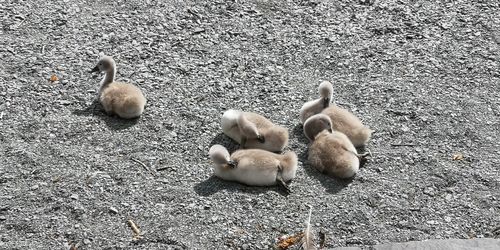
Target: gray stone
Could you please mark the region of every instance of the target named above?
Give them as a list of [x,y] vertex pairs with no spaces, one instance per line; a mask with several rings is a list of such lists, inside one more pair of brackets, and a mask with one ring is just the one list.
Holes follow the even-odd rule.
[[378,245],[373,248],[376,250],[500,250],[500,239],[483,238],[481,239],[451,239],[439,240],[417,241],[401,243],[391,243]]

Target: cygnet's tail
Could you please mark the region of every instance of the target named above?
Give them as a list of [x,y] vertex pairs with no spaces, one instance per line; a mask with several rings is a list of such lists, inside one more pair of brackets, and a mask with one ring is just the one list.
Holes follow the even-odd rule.
[[367,127],[362,127],[355,130],[353,134],[352,132],[353,138],[352,137],[351,140],[354,146],[357,147],[363,146],[366,145],[371,138],[371,136],[373,132],[374,131]]
[[123,118],[130,119],[139,117],[143,113],[145,104],[145,101],[139,99],[134,96],[130,96],[132,97],[128,97],[124,100],[122,108],[117,112],[116,112],[119,116]]

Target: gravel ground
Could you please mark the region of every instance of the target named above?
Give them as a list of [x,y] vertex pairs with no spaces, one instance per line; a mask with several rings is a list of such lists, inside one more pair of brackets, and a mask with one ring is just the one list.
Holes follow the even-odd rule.
[[[118,0],[114,1],[79,0],[71,1],[0,0],[0,249],[68,249],[68,245],[77,244],[82,249],[267,249],[279,236],[301,231],[309,209],[307,205],[313,205],[312,226],[327,233],[327,247],[372,245],[382,243],[429,239],[499,237],[500,215],[500,132],[500,66],[500,3],[496,1],[367,0],[345,1],[304,0],[300,1],[258,0],[248,3],[221,0],[185,1]],[[220,115],[229,108],[260,112],[290,131],[290,150],[296,151],[301,160],[296,179],[291,184],[293,194],[286,196],[275,187],[257,188],[222,181],[212,177],[212,165],[207,155],[210,145],[219,143],[238,148],[221,134]],[[368,147],[374,156],[352,181],[342,181],[323,176],[306,163],[307,142],[298,123],[298,111],[303,103],[316,97],[319,80],[330,80],[334,85],[336,102],[356,114],[376,132]],[[100,77],[87,73],[97,62],[99,51],[114,56],[118,66],[118,80],[134,82],[143,89],[148,99],[145,114],[136,121],[125,121],[106,116],[94,101]],[[127,222],[131,218],[144,232],[142,240],[134,241]],[[48,81],[53,73],[59,81]]]

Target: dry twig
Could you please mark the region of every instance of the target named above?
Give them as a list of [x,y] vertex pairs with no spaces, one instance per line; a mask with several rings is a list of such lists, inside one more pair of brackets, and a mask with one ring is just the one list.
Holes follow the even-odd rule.
[[128,221],[128,225],[130,226],[132,230],[134,235],[133,238],[134,240],[138,240],[142,238],[142,234],[140,230],[136,224],[130,219]]
[[143,168],[154,176],[155,176],[155,174],[152,170],[148,168],[146,164],[145,164],[139,160],[134,158],[129,158],[133,161],[137,163],[143,167]]
[[156,171],[162,171],[170,169],[172,167],[166,166],[168,167],[161,167],[156,169]]

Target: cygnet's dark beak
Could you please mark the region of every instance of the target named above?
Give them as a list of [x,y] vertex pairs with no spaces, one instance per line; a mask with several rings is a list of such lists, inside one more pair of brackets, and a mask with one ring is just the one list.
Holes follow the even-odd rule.
[[324,98],[323,103],[324,108],[330,107],[329,106],[330,102],[330,98]]
[[96,66],[89,72],[91,73],[98,72],[99,71],[99,67],[97,66]]
[[330,128],[327,130],[331,133],[333,133],[333,132],[332,128]]
[[264,136],[260,135],[259,136],[258,134],[257,139],[260,143],[265,143],[265,139]]
[[233,160],[229,160],[231,161],[228,161],[227,165],[231,167],[232,168],[236,168],[237,166],[237,162]]

